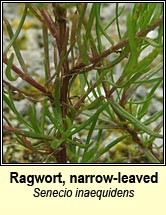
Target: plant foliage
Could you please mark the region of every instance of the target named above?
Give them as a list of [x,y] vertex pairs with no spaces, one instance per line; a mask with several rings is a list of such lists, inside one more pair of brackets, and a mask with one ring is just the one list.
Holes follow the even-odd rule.
[[[4,74],[4,90],[3,97],[5,106],[4,111],[4,131],[13,133],[18,144],[33,153],[41,155],[39,163],[96,163],[100,162],[117,163],[139,162],[162,163],[162,155],[154,150],[156,140],[163,138],[161,133],[162,125],[162,109],[150,112],[151,107],[157,99],[156,93],[163,81],[161,70],[162,70],[163,24],[163,3],[133,3],[130,8],[126,9],[128,3],[123,6],[118,3],[109,3],[110,8],[114,6],[114,14],[107,18],[103,18],[104,11],[108,6],[102,3],[18,3],[24,8],[18,25],[15,31],[12,23],[7,16],[3,16],[4,30],[10,39],[3,52]],[[30,66],[28,67],[19,45],[19,37],[23,32],[29,16],[37,24],[42,33],[43,65],[41,78],[36,78],[35,71],[30,73]],[[16,97],[19,101],[26,100],[28,109],[25,114],[19,111],[16,106]],[[28,90],[20,87],[16,82],[20,79],[27,84]],[[111,154],[121,150],[120,145],[128,154],[121,153],[119,157]],[[138,96],[137,91],[143,87],[146,95]],[[153,31],[157,35],[154,39],[149,36]],[[159,101],[162,108],[162,97]],[[6,108],[10,111],[7,115]],[[138,160],[133,157],[141,158]]]

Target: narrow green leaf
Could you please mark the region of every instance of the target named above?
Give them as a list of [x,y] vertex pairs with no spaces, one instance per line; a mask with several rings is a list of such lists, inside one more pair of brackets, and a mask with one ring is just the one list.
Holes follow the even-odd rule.
[[98,132],[97,139],[96,137],[96,141],[97,142],[93,143],[93,147],[92,147],[89,149],[88,150],[86,154],[86,160],[83,162],[89,163],[91,160],[92,162],[92,160],[95,156],[97,152],[97,151],[99,148],[101,142],[102,134],[102,129],[99,129]]
[[79,14],[78,26],[77,31],[77,40],[78,48],[80,53],[80,57],[81,57],[84,64],[87,65],[89,64],[89,59],[87,51],[87,49],[85,49],[84,42],[83,44],[81,38],[83,38],[81,32],[84,21],[84,18],[87,7],[87,4],[84,3],[84,4],[81,8],[80,5],[77,5],[77,9]]
[[116,22],[118,33],[118,34],[120,41],[122,37],[121,36],[120,28],[119,23],[119,19],[118,21],[119,14],[118,16],[119,12],[119,3],[116,3]]
[[28,131],[22,131],[22,130],[19,132],[17,132],[24,136],[29,137],[34,139],[38,139],[48,141],[52,141],[53,139],[54,138],[46,135],[44,135],[40,134]]
[[[161,54],[161,49],[157,48],[156,47],[153,51],[139,62],[138,62],[136,66],[133,67],[131,62],[131,66],[130,63],[129,61],[128,65],[125,68],[121,77],[122,82],[125,76],[126,77],[130,77],[133,73],[133,76],[136,72],[137,74],[137,75],[135,79],[138,78],[138,74],[139,72],[141,76],[144,73],[150,71],[147,68],[157,56],[160,52]],[[129,79],[128,81],[127,79],[127,82],[128,84],[130,80],[131,82],[131,79]],[[132,82],[134,81],[132,78]],[[125,82],[124,86],[126,84]],[[129,60],[130,62],[130,59]]]
[[95,16],[95,4],[92,4],[91,10],[89,16],[88,22],[87,25],[86,34],[86,38],[89,39],[91,31],[92,31],[92,27],[95,19],[94,20]]
[[40,121],[40,125],[42,134],[44,134],[44,129],[46,121],[46,116],[47,102],[47,98],[45,98],[42,103],[42,108]]
[[47,7],[47,3],[35,3],[36,7],[39,9],[46,9]]
[[[95,117],[92,123],[90,128],[89,129],[89,130],[86,142],[85,144],[86,146],[90,144],[90,141],[94,130],[97,122],[98,120],[98,116],[96,116],[96,119]],[[86,156],[88,149],[87,147],[84,151],[82,159],[83,164],[85,161],[86,163],[87,158],[86,160]]]
[[56,118],[55,119],[52,113],[51,113],[48,107],[48,106],[45,107],[46,115],[53,124],[54,124],[55,128],[57,128],[57,129],[62,135],[63,131],[61,127],[60,127],[59,123]]
[[[14,49],[15,53],[20,64],[22,69],[26,74],[27,72],[27,68],[23,58],[19,49],[18,44],[17,46],[17,41],[15,40],[12,45]],[[7,17],[3,17],[4,22],[5,22],[9,37],[10,37],[10,39],[11,41],[14,36],[14,34],[12,28],[10,24],[6,18]]]
[[114,146],[120,142],[128,136],[130,135],[124,135],[116,139],[109,144],[103,149],[102,149],[96,154],[97,155],[93,157],[88,161],[91,163],[96,162],[98,158],[100,158],[103,154],[107,152]]
[[27,8],[26,5],[23,13],[23,15],[17,29],[10,42],[6,48],[4,52],[4,55],[7,55],[7,51],[8,52],[10,48],[13,44],[17,38],[21,30],[25,20],[27,13]]
[[55,119],[60,123],[62,123],[62,115],[60,101],[60,79],[61,78],[57,77],[55,83],[54,98],[54,104],[53,108],[54,114]]
[[98,107],[102,104],[102,100],[99,98],[96,99],[91,103],[88,105],[86,105],[84,109],[87,110],[91,110],[98,109]]
[[148,44],[149,44],[154,47],[162,47],[163,45],[164,44],[160,44],[156,42],[154,41],[156,40],[146,37],[145,37],[141,39],[145,40]]
[[137,44],[135,38],[136,31],[135,27],[137,27],[133,25],[133,20],[131,16],[131,14],[129,14],[127,18],[127,30],[129,42],[130,50],[131,48],[131,53],[133,60],[133,66],[137,63],[138,57]]
[[84,76],[87,74],[82,73],[84,74],[79,74],[80,86],[80,92],[82,96],[85,92],[86,81]]
[[155,2],[155,7],[153,11],[153,14],[151,22],[153,22],[159,18],[160,18],[164,11],[164,7],[163,9],[164,5],[161,1],[161,3],[157,2],[156,4]]
[[[125,6],[123,6],[120,11],[118,11],[118,13],[116,14],[116,16],[111,20],[109,22],[108,24],[106,24],[106,26],[104,27],[104,30],[107,30],[115,22],[118,17],[120,17],[120,15],[122,14],[123,11],[124,10]],[[119,10],[119,9],[118,10]]]
[[160,79],[153,87],[150,91],[147,96],[147,99],[142,106],[143,107],[139,110],[138,115],[138,119],[140,120],[147,112],[151,104],[151,101],[156,90],[160,85],[162,81],[162,79]]
[[144,150],[146,155],[147,155],[148,159],[153,163],[161,163],[151,152],[150,150],[149,152],[149,150],[145,148]]
[[[85,145],[75,141],[75,140],[72,140],[71,138],[67,138],[65,141],[66,141],[74,145],[79,147],[79,148],[85,148],[86,149],[86,148],[89,148],[92,145],[93,142],[88,145]],[[64,140],[63,141],[64,141]]]
[[159,81],[163,80],[163,77],[156,77],[158,78],[154,78],[149,80],[144,80],[136,81],[135,84],[137,84],[141,85],[145,83],[151,84],[156,82]]
[[19,113],[15,107],[12,97],[11,93],[9,91],[9,98],[5,95],[3,95],[3,98],[5,102],[10,108],[16,116],[18,120],[30,129],[32,130],[32,126],[26,121],[28,120],[25,120],[23,116],[22,117],[21,113]]
[[133,125],[134,125],[134,127],[138,128],[142,131],[143,131],[148,134],[155,137],[162,138],[163,138],[163,136],[155,132],[148,128],[145,124],[141,122],[135,117],[129,113],[123,108],[115,101],[112,99],[110,100],[109,101],[111,106],[116,113],[121,117],[122,117],[127,120]]
[[51,143],[51,148],[53,149],[57,149],[60,144],[59,145],[59,140],[55,138],[54,139]]
[[110,35],[107,34],[106,29],[104,29],[104,28],[100,21],[100,13],[101,3],[95,3],[97,4],[93,4],[95,5],[95,9],[96,23],[96,32],[98,43],[98,47],[100,52],[101,51],[102,43],[101,38],[101,34],[103,34],[105,38],[109,41],[112,46],[114,45],[114,41],[111,39]]
[[154,114],[148,119],[144,121],[145,126],[146,125],[150,125],[149,124],[156,121],[159,117],[163,116],[163,110],[162,110],[160,111],[159,111]]
[[30,106],[29,109],[29,118],[32,126],[35,132],[40,134],[41,133],[42,133],[40,128],[39,125],[39,119],[37,118],[37,114],[35,104],[34,104]]
[[7,78],[8,78],[9,81],[13,81],[17,80],[18,76],[14,77],[12,77],[11,72],[14,58],[14,54],[12,52],[8,60],[8,62],[5,73]]
[[78,17],[79,19],[78,14],[76,11],[73,15],[72,20],[71,18],[72,25],[71,30],[70,41],[70,45],[73,49],[73,47],[76,41],[76,37],[78,25]]
[[49,51],[48,36],[48,30],[43,24],[42,27],[43,38],[44,52],[44,58],[45,74],[45,79],[47,82],[49,78],[50,79],[51,76],[50,71],[50,64],[49,55]]
[[108,106],[108,103],[105,103],[99,108],[98,109],[89,119],[84,122],[79,126],[78,126],[71,132],[71,136],[77,133],[83,129],[85,128],[97,118],[95,117],[98,117],[101,112]]
[[43,23],[43,21],[44,23],[43,18],[39,12],[39,9],[32,3],[26,3],[26,5],[35,17]]
[[68,130],[69,129],[71,129],[73,125],[71,120],[66,114],[66,121]]

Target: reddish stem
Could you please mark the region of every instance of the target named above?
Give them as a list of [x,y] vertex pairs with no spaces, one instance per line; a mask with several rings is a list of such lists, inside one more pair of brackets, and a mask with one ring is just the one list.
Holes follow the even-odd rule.
[[[37,89],[45,94],[50,98],[51,98],[52,101],[53,99],[51,92],[37,82],[30,76],[22,71],[15,65],[13,63],[12,68],[12,69],[17,75],[18,73],[18,76],[24,80]],[[8,60],[7,58],[3,58],[3,62],[7,65],[8,64]]]

